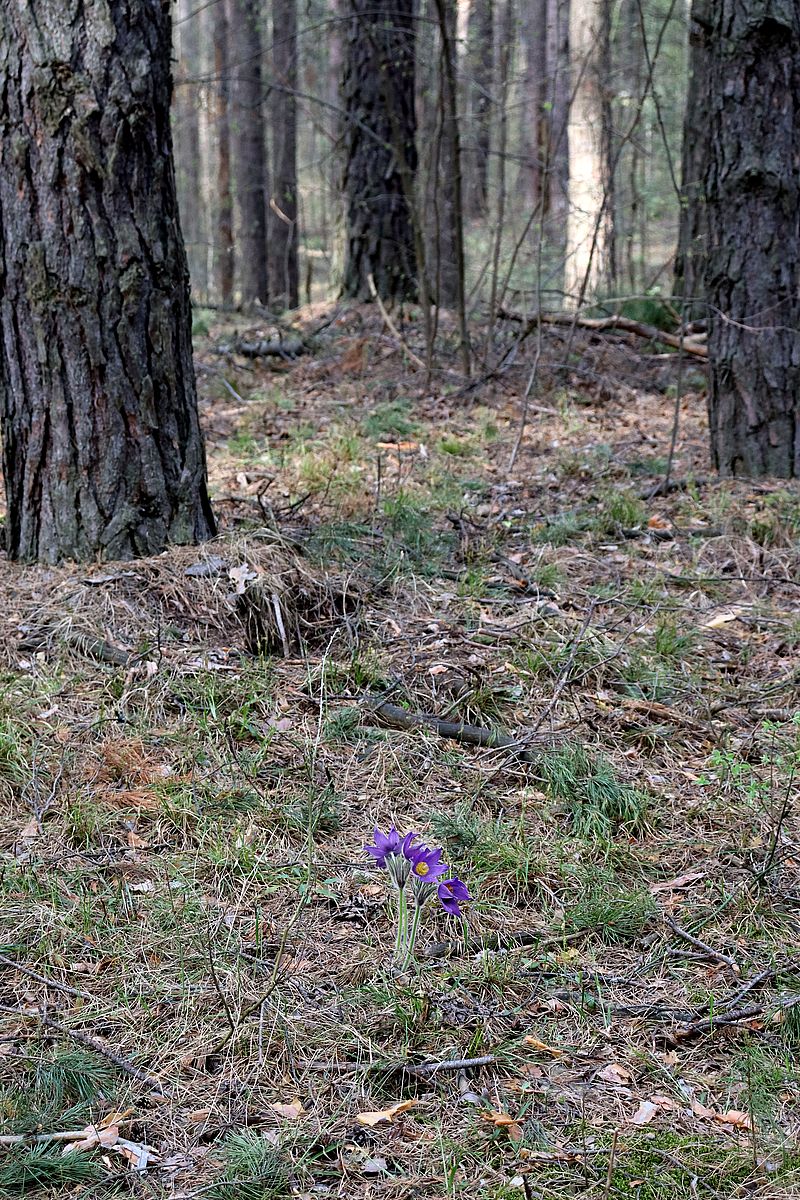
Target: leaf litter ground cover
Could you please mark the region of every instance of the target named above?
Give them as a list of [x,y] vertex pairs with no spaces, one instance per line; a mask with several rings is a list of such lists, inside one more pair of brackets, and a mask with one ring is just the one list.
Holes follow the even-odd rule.
[[[797,811],[800,494],[796,485],[725,483],[708,478],[701,380],[682,400],[674,489],[650,499],[671,437],[673,364],[610,340],[580,343],[571,370],[546,369],[512,475],[505,469],[518,426],[524,362],[469,396],[447,375],[427,387],[368,309],[346,309],[317,336],[312,353],[289,363],[214,352],[232,341],[229,321],[197,346],[211,477],[223,533],[214,543],[140,562],[46,569],[3,564],[0,730],[0,1194],[250,1197],[311,1196],[619,1197],[796,1196],[800,1025],[800,878]],[[417,830],[470,888],[465,928],[438,904],[428,908],[410,969],[392,960],[396,930],[391,883],[363,851],[375,827]],[[554,331],[548,362],[564,358]]]

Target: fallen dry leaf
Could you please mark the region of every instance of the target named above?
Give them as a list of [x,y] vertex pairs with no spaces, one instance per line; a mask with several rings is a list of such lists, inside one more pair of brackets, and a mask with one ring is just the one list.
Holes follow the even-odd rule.
[[729,1110],[722,1112],[710,1108],[693,1098],[691,1104],[691,1109],[694,1115],[702,1119],[712,1120],[719,1124],[728,1125],[750,1130],[752,1126],[750,1115],[746,1112],[741,1110]]
[[481,1114],[482,1119],[490,1122],[497,1128],[504,1129],[508,1136],[513,1141],[517,1141],[522,1139],[523,1133],[521,1128],[517,1121],[510,1114],[499,1111],[491,1110]]
[[714,1120],[721,1124],[729,1125],[749,1130],[753,1129],[750,1115],[746,1112],[741,1110],[728,1110],[724,1112],[714,1114]]
[[599,1070],[596,1077],[607,1083],[614,1085],[627,1085],[631,1083],[633,1078],[631,1072],[621,1064],[612,1063]]
[[628,1123],[640,1126],[648,1124],[651,1122],[659,1110],[658,1106],[653,1101],[643,1100],[640,1104],[638,1109],[629,1120]]
[[524,1039],[524,1044],[538,1050],[556,1057],[563,1057],[564,1052],[556,1048],[550,1046],[531,1035],[527,1035]]
[[705,877],[706,871],[696,870],[682,875],[671,880],[654,883],[650,885],[649,890],[651,894],[680,890],[687,887],[692,883]]
[[306,1114],[306,1111],[299,1099],[289,1103],[274,1103],[269,1105],[270,1109],[279,1116],[289,1119],[298,1119]]
[[392,1122],[395,1117],[409,1110],[418,1104],[417,1099],[409,1099],[397,1103],[383,1110],[365,1112],[357,1114],[356,1120],[361,1124],[368,1127],[374,1127],[384,1122]]

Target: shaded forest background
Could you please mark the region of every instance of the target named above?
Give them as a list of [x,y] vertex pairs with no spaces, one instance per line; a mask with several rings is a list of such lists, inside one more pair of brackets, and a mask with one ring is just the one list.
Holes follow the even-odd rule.
[[[631,295],[632,315],[653,316],[652,295],[670,295],[680,213],[681,146],[688,77],[688,15],[685,3],[627,0],[613,5],[547,0],[524,3],[477,0],[445,6],[444,23],[456,86],[464,216],[465,279],[468,314],[509,305],[527,309],[560,308],[580,298],[598,196],[606,209],[589,279],[591,300]],[[278,307],[332,297],[345,281],[343,182],[348,136],[347,102],[341,82],[353,16],[343,5],[319,2],[262,5],[244,0],[180,0],[175,23],[176,80],[173,116],[180,205],[195,302],[207,305],[252,300],[252,255],[263,246],[258,299]],[[418,159],[413,195],[432,291],[444,306],[455,302],[456,249],[453,244],[453,169],[449,122],[451,111],[440,16],[432,0],[424,0],[414,19],[417,40],[415,89]],[[263,231],[248,222],[244,172],[255,169],[264,187],[268,217]],[[243,163],[242,137],[257,116],[265,157]],[[297,237],[297,281],[287,266],[287,244]]]

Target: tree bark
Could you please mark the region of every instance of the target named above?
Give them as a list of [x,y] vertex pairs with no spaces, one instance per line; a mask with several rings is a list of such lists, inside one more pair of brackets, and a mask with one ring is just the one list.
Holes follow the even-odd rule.
[[193,12],[194,0],[178,0],[175,46],[177,57],[175,99],[173,107],[176,174],[179,207],[193,293],[197,296],[205,296],[207,289],[207,249],[203,218],[203,199],[201,181],[201,156],[199,110],[199,86],[196,81],[199,72],[199,15]]
[[281,309],[297,307],[298,300],[297,110],[296,92],[298,79],[296,0],[273,0],[273,88],[271,92],[271,114],[273,157],[269,221],[269,239],[270,293],[272,302]]
[[522,6],[521,31],[524,56],[524,107],[522,115],[522,159],[517,188],[521,201],[526,208],[541,209],[543,197],[543,171],[546,154],[546,115],[548,62],[547,57],[547,0],[531,0]]
[[707,243],[707,214],[704,191],[705,176],[708,168],[709,140],[709,73],[707,12],[709,0],[694,0],[690,19],[689,42],[689,77],[684,122],[680,221],[674,278],[674,293],[684,297],[684,313],[688,320],[707,316],[704,291]]
[[607,285],[609,270],[609,254],[612,243],[610,198],[607,193],[606,118],[603,90],[607,53],[609,0],[571,0],[569,29],[572,84],[572,100],[569,116],[569,210],[567,218],[567,255],[565,269],[566,303],[579,307],[586,295],[593,297],[601,293]]
[[414,300],[417,294],[417,260],[413,205],[417,156],[415,140],[413,0],[349,0],[350,23],[348,28],[343,86],[346,121],[343,140],[344,189],[346,205],[346,239],[342,294],[360,300],[370,299],[368,276],[372,276],[377,291],[383,300]]
[[720,0],[709,7],[709,153],[705,182],[708,222],[707,292],[710,308],[709,356],[710,365],[709,415],[713,461],[723,476],[800,476],[800,135],[800,8],[791,0]]
[[493,0],[470,0],[467,25],[468,123],[470,150],[468,157],[467,186],[465,192],[467,213],[474,218],[485,216],[488,211],[488,184],[491,141],[492,98],[494,82],[494,65]]
[[87,6],[80,0],[7,0],[0,8],[0,412],[7,497],[6,548],[12,558],[55,562],[61,559],[127,558],[160,552],[169,543],[193,543],[213,533],[192,363],[188,270],[179,227],[169,118],[171,33],[168,7],[159,0],[111,0]]
[[568,124],[571,90],[570,85],[569,20],[570,0],[547,0],[547,102],[548,108],[544,134],[546,171],[544,206],[547,219],[548,236],[558,250],[564,251],[569,189],[569,147]]
[[234,275],[233,202],[231,188],[231,148],[229,102],[229,38],[226,5],[218,1],[214,14],[214,71],[216,83],[216,129],[217,139],[216,186],[216,235],[214,243],[214,280],[219,299],[225,306],[233,302]]
[[227,0],[231,87],[231,133],[233,153],[234,184],[239,216],[239,225],[236,237],[239,288],[242,304],[247,308],[258,302],[264,305],[269,299],[267,257],[267,201],[268,191],[265,124],[263,111],[264,99],[261,64],[262,48],[260,16],[258,0]]

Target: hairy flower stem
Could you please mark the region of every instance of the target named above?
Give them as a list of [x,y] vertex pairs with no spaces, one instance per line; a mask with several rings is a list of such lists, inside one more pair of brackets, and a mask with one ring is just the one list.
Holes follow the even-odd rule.
[[418,933],[423,905],[418,902],[415,906],[410,932],[407,943],[406,955],[403,964],[404,969],[408,968],[413,958],[416,941]]
[[408,922],[407,913],[407,904],[405,892],[405,887],[398,888],[397,915],[397,925],[395,947],[395,955],[399,962],[405,958]]

